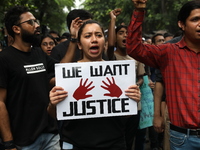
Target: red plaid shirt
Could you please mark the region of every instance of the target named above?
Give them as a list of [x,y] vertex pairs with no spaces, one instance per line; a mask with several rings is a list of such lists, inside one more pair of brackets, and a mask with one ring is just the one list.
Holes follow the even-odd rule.
[[200,127],[200,53],[196,53],[192,50],[188,48],[183,38],[180,42],[173,44],[169,44],[171,43],[155,46],[156,45],[141,44],[141,38],[142,24],[144,16],[144,12],[138,12],[134,11],[132,17],[131,21],[128,28],[127,47],[128,54],[133,57],[133,58],[150,66],[160,69],[162,74],[165,85],[166,91],[166,99],[171,123],[177,126],[195,129]]

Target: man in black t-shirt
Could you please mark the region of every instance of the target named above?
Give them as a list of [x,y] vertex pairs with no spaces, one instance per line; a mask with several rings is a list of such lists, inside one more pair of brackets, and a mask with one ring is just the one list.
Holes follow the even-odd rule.
[[[39,23],[30,11],[26,7],[20,6],[15,6],[9,10],[5,16],[5,25],[9,35],[13,37],[14,41],[13,44],[0,53],[0,138],[2,139],[5,149],[17,150],[17,148],[21,150],[42,150],[46,149],[51,150],[60,150],[59,139],[60,139],[57,131],[56,122],[53,118],[51,118],[47,112],[47,108],[49,104],[49,74],[54,73],[54,65],[57,61],[47,55],[40,49],[32,47],[37,41],[39,33],[40,35]],[[55,80],[51,79],[52,83]],[[65,63],[65,60],[61,61]]]

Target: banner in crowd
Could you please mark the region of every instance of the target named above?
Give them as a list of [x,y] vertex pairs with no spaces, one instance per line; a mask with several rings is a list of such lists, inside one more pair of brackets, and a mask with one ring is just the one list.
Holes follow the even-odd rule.
[[141,94],[141,105],[142,109],[140,115],[139,129],[141,129],[149,127],[153,125],[154,106],[153,94],[151,89],[148,84],[149,84],[148,76],[146,75],[147,76],[143,76],[143,84],[140,88],[142,96]]

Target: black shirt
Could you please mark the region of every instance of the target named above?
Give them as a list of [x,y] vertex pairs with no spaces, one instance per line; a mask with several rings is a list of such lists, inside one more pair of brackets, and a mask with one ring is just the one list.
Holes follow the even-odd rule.
[[24,146],[32,144],[41,133],[57,133],[56,121],[48,115],[47,111],[47,107],[49,103],[49,86],[48,73],[54,72],[54,68],[55,60],[48,56],[40,49],[32,48],[30,52],[23,52],[11,46],[0,53],[0,87],[7,89],[6,106],[7,110],[9,114],[11,129],[13,136],[15,144],[20,146]]

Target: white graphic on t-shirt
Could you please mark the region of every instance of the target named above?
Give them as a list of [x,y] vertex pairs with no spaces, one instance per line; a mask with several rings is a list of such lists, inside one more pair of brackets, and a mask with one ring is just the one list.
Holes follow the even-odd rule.
[[43,63],[39,63],[37,64],[29,65],[25,65],[24,67],[26,70],[27,74],[32,74],[46,71],[46,70]]

